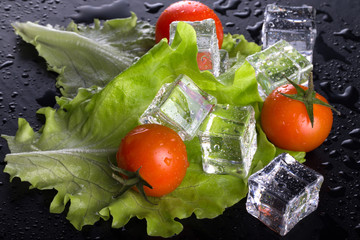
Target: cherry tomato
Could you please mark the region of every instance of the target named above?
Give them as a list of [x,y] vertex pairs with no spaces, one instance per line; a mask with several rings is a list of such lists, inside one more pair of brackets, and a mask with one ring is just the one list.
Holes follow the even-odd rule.
[[[290,83],[279,87],[272,92],[266,99],[263,106],[261,114],[261,122],[262,128],[268,138],[274,145],[283,149],[295,151],[303,151],[308,152],[320,146],[330,133],[333,121],[333,116],[330,108],[317,104],[313,104],[314,121],[313,128],[312,126],[304,104],[299,101],[291,99],[280,94],[280,93],[291,94],[295,94],[298,92]],[[328,103],[324,97],[316,93],[316,98]],[[303,90],[308,88],[302,86]]]
[[171,22],[176,21],[199,21],[210,18],[214,19],[215,23],[218,40],[219,48],[221,48],[223,40],[223,28],[220,20],[213,10],[208,7],[202,3],[195,1],[180,1],[170,5],[169,7],[164,10],[157,21],[155,34],[156,42],[159,42],[161,39],[166,38],[169,40],[169,31]]
[[150,184],[154,188],[144,187],[145,193],[149,196],[159,197],[168,194],[177,188],[181,183],[185,175],[189,164],[187,160],[187,154],[185,144],[177,133],[171,129],[162,125],[152,124],[146,124],[138,126],[128,133],[122,141],[117,152],[117,162],[119,167],[126,170],[134,172],[140,168],[139,172],[142,178]]

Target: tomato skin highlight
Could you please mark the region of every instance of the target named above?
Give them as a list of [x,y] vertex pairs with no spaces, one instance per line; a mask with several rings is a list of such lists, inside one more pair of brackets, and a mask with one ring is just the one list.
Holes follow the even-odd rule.
[[170,5],[169,7],[165,9],[159,17],[156,24],[155,37],[157,44],[161,39],[166,38],[169,40],[169,34],[170,26],[171,22],[176,21],[199,21],[204,20],[210,18],[214,19],[215,23],[218,40],[219,48],[221,48],[223,40],[223,27],[221,21],[212,9],[202,3],[195,1],[180,1]]
[[[291,94],[295,94],[298,92],[290,83],[279,87],[272,92],[265,100],[261,113],[261,122],[262,128],[270,142],[280,148],[293,151],[302,151],[309,152],[320,146],[328,136],[331,130],[333,121],[333,115],[331,109],[325,106],[314,104],[313,106],[314,118],[314,124],[312,128],[304,103],[291,99],[280,94],[280,93]],[[328,103],[324,97],[316,93],[316,98]],[[304,89],[308,89],[305,86],[300,86]]]
[[135,172],[136,170],[140,168],[140,174],[144,180],[148,182],[154,189],[151,189],[145,186],[144,189],[147,196],[159,197],[167,194],[175,190],[181,183],[186,173],[186,171],[189,165],[187,158],[187,154],[185,144],[176,132],[164,126],[153,124],[146,124],[138,126],[128,133],[122,141],[117,152],[117,162],[119,167],[126,170]]

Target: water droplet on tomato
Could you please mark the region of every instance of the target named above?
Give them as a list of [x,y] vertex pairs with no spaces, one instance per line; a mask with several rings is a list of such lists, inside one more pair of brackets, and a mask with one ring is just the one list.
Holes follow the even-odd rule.
[[164,162],[167,166],[170,166],[172,161],[170,160],[172,159],[166,158],[165,157]]

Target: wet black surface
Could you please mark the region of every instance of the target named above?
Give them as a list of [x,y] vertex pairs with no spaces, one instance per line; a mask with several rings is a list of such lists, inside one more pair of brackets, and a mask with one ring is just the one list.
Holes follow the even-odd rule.
[[[173,239],[356,239],[360,239],[360,175],[360,160],[359,156],[360,142],[359,106],[360,44],[360,1],[354,0],[306,0],[278,1],[283,4],[300,5],[304,3],[315,6],[317,10],[317,27],[319,35],[316,42],[314,57],[314,73],[316,90],[325,96],[343,114],[335,117],[333,129],[329,137],[321,147],[307,154],[307,165],[324,175],[325,180],[320,193],[320,203],[317,210],[298,224],[289,234],[282,238],[247,213],[245,209],[245,200],[226,210],[224,214],[214,219],[197,220],[193,217],[181,221],[184,226],[184,231]],[[0,0],[0,134],[14,135],[17,128],[17,119],[21,117],[26,118],[35,129],[39,129],[43,123],[35,115],[36,110],[44,106],[55,106],[54,97],[60,94],[55,85],[56,74],[47,71],[46,64],[33,47],[16,37],[9,23],[15,21],[38,21],[43,24],[51,24],[68,25],[71,16],[78,16],[77,21],[88,21],[89,14],[96,17],[107,18],[104,9],[93,8],[100,5],[117,6],[124,4],[122,9],[111,8],[113,16],[121,16],[126,13],[125,9],[133,11],[141,18],[155,23],[158,16],[172,1],[140,1],[136,0],[120,1],[105,0],[101,1],[91,0]],[[133,219],[122,229],[112,229],[109,222],[100,221],[93,226],[87,226],[81,231],[77,231],[66,219],[66,214],[49,214],[49,206],[56,191],[41,191],[28,189],[29,184],[20,182],[17,178],[10,184],[8,175],[3,173],[5,154],[9,152],[5,141],[0,139],[0,239],[153,239],[146,236],[146,225],[144,220]],[[215,9],[223,23],[225,32],[244,34],[248,40],[259,42],[261,22],[265,5],[274,1],[229,0],[209,1],[201,1]],[[79,18],[79,14],[85,14],[84,19]]]

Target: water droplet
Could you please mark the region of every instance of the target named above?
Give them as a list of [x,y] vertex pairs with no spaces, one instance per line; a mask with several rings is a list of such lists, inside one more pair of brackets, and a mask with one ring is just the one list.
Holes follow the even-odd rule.
[[13,65],[13,61],[9,61],[11,60],[7,61],[6,61],[0,65],[0,71],[2,69],[10,66]]
[[286,184],[281,182],[280,183],[279,181],[278,186],[280,189],[280,191],[282,191],[286,188]]
[[340,156],[340,153],[336,150],[331,150],[329,154],[330,157],[335,157]]
[[171,162],[171,159],[167,158],[166,159],[165,157],[164,162],[167,166],[170,166]]
[[227,27],[234,27],[235,25],[235,23],[233,22],[228,22],[224,25]]
[[213,146],[213,148],[215,151],[219,151],[221,149],[220,145],[216,144]]
[[13,5],[6,5],[8,6],[4,6],[4,10],[6,11],[10,11],[12,6]]
[[332,169],[333,166],[332,166],[331,162],[324,162],[320,164],[325,167],[327,169]]
[[12,93],[11,96],[12,98],[16,98],[14,97],[18,96],[18,91],[17,93],[16,91]]
[[344,179],[347,181],[351,181],[354,179],[352,177],[345,172],[343,171],[339,171],[339,175]]
[[360,36],[356,36],[356,35],[352,33],[352,30],[348,28],[345,28],[343,29],[338,32],[334,32],[333,35],[338,36],[340,36],[344,38],[344,39],[348,39],[358,42],[360,42]]
[[15,59],[14,55],[10,54],[9,53],[6,57],[6,58]]
[[357,150],[360,149],[360,141],[356,139],[347,139],[343,141],[342,140],[341,146],[345,147],[345,148],[353,150]]
[[344,186],[341,186],[331,187],[330,186],[328,187],[330,191],[329,190],[329,195],[335,197],[341,197],[345,195],[346,189]]
[[226,5],[222,5],[224,2],[224,0],[219,0],[213,3],[213,9],[223,15],[226,15],[226,11],[231,10],[235,10],[241,2],[241,0],[229,0],[227,4]]
[[260,21],[255,24],[256,25],[251,26],[247,26],[246,29],[250,34],[253,39],[258,43],[260,39],[257,38],[260,36],[262,27],[263,25],[263,21]]
[[254,5],[256,7],[261,7],[261,2],[257,1],[259,2],[255,2]]
[[360,222],[358,225],[354,227],[354,229],[360,237]]
[[130,9],[130,4],[125,0],[119,0],[110,4],[106,4],[99,6],[92,6],[88,5],[80,6],[74,10],[78,13],[77,14],[70,17],[76,22],[88,23],[92,23],[95,18],[102,20],[104,20],[116,18],[124,18],[129,17],[131,16]]
[[258,17],[263,14],[263,11],[260,9],[256,9],[254,12],[254,16]]
[[164,4],[162,3],[151,3],[151,4],[147,2],[145,2],[144,5],[145,6],[147,10],[146,11],[150,13],[157,13],[163,6],[164,8]]
[[16,105],[18,105],[14,102],[10,102],[9,104],[9,108],[11,112],[14,112],[16,108]]
[[326,22],[332,22],[333,20],[333,19],[329,13],[325,11],[318,9],[317,8],[316,14],[319,15],[323,14],[323,15],[322,19]]
[[349,132],[349,133],[350,136],[354,137],[358,137],[359,139],[360,135],[360,128],[356,128],[352,130]]
[[343,158],[343,162],[347,167],[355,170],[359,170],[360,168],[360,161],[358,161],[358,162],[351,158],[347,155],[344,155]]
[[343,93],[335,93],[331,90],[331,86],[330,82],[321,82],[320,85],[321,89],[325,92],[327,96],[329,101],[333,103],[338,103],[343,105],[351,109],[352,110],[359,111],[359,110],[355,105],[358,101],[360,95],[358,91],[354,86],[347,86]]
[[245,18],[249,17],[251,13],[251,9],[247,7],[245,7],[243,11],[239,12],[235,12],[233,15],[240,18]]

